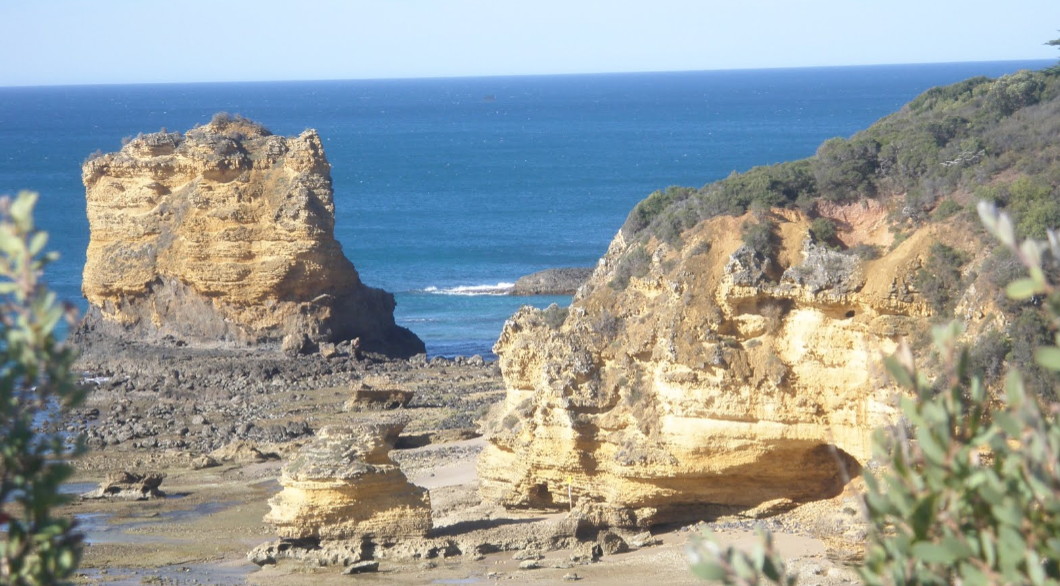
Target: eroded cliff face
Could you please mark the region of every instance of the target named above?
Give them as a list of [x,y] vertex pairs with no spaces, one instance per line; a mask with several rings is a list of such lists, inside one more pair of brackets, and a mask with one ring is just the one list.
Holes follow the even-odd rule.
[[274,136],[261,126],[242,118],[218,116],[209,124],[181,134],[162,132],[138,136],[117,152],[92,158],[83,165],[90,235],[82,289],[91,306],[84,330],[151,341],[170,337],[192,345],[278,343],[286,337],[306,338],[315,342],[361,338],[363,349],[407,356],[424,350],[421,341],[408,331],[394,325],[392,294],[365,286],[333,235],[334,211],[330,170],[318,133],[310,129],[295,137]]
[[[912,285],[933,241],[956,243],[970,250],[975,245],[954,226],[927,225],[873,261],[812,244],[807,238],[809,220],[796,211],[772,211],[780,246],[769,260],[741,243],[741,225],[751,217],[715,217],[686,232],[679,248],[657,241],[627,243],[621,232],[568,311],[525,308],[508,321],[495,347],[507,388],[506,398],[488,420],[489,444],[478,462],[483,497],[510,507],[568,507],[568,492],[589,518],[608,525],[642,526],[698,518],[713,511],[751,510],[756,514],[836,495],[870,458],[872,430],[893,420],[896,389],[882,370],[880,358],[894,351],[902,338],[925,326],[932,310]],[[892,244],[884,208],[875,202],[829,210],[846,228],[839,236],[850,243]],[[629,262],[640,263],[625,285],[619,278],[630,273]]]

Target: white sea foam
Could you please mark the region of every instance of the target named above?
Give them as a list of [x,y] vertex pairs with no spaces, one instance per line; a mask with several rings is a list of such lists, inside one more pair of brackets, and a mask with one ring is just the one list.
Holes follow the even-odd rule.
[[433,286],[428,287],[423,291],[431,294],[448,295],[477,296],[490,295],[508,295],[514,287],[514,283],[505,282],[501,282],[490,285],[475,285],[459,286],[447,288],[440,288]]

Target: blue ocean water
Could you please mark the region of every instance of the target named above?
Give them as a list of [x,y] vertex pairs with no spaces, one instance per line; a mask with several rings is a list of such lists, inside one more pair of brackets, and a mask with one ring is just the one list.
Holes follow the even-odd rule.
[[42,194],[37,221],[52,234],[51,244],[63,257],[48,273],[49,284],[63,297],[81,304],[80,285],[88,234],[79,166],[91,152],[119,150],[123,137],[164,129],[184,131],[225,110],[260,121],[277,134],[296,134],[309,127],[320,131],[333,171],[337,220],[335,233],[366,283],[396,293],[398,322],[422,336],[431,355],[488,355],[504,321],[522,304],[568,303],[565,297],[520,298],[487,294],[522,275],[550,267],[594,265],[634,204],[656,189],[672,185],[699,186],[750,167],[810,156],[825,138],[850,135],[898,108],[927,88],[979,75],[993,76],[1051,65],[1048,61],[759,70],[440,79],[0,88],[0,194],[32,189]]

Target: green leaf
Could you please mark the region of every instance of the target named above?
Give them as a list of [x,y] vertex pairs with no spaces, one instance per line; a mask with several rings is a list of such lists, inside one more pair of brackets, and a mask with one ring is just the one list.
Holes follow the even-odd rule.
[[1042,366],[1050,370],[1056,371],[1060,371],[1060,348],[1053,346],[1044,346],[1035,349],[1034,355],[1037,363]]
[[947,456],[946,451],[940,443],[934,438],[933,430],[926,427],[918,427],[917,434],[918,443],[926,458],[931,465],[942,467],[946,465]]
[[906,370],[901,364],[895,356],[889,356],[884,359],[884,364],[887,370],[898,385],[907,388],[915,388],[915,384],[911,373]]
[[30,240],[29,249],[29,254],[32,256],[36,256],[42,251],[48,240],[48,234],[45,232],[35,232]]
[[1037,295],[1045,292],[1044,285],[1035,280],[1030,278],[1023,278],[1009,283],[1006,287],[1006,295],[1010,298],[1016,300],[1025,300]]
[[36,192],[23,191],[15,198],[10,207],[10,214],[11,218],[20,229],[25,233],[32,229],[32,213],[39,196]]
[[941,544],[921,541],[914,544],[911,549],[910,554],[924,562],[934,564],[953,564],[959,557],[956,551]]
[[692,566],[692,573],[696,576],[704,580],[719,581],[724,581],[728,575],[726,569],[716,563],[708,562],[701,562]]

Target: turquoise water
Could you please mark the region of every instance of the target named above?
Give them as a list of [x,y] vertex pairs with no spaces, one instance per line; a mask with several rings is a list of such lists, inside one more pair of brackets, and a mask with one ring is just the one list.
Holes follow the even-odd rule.
[[366,283],[396,293],[398,321],[422,336],[431,355],[488,354],[505,319],[522,304],[567,303],[567,298],[526,298],[489,295],[490,290],[541,268],[594,265],[634,204],[653,190],[676,184],[698,186],[753,166],[809,156],[827,137],[848,136],[893,111],[925,89],[977,75],[993,76],[1052,63],[1038,61],[738,71],[402,80],[0,88],[0,194],[29,188],[43,193],[38,217],[63,257],[47,276],[61,296],[81,304],[80,281],[88,235],[79,165],[93,150],[117,151],[123,137],[164,128],[183,131],[222,111],[246,115],[285,135],[316,127],[333,167],[338,238]]

